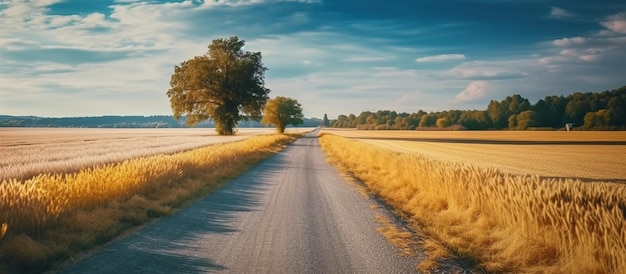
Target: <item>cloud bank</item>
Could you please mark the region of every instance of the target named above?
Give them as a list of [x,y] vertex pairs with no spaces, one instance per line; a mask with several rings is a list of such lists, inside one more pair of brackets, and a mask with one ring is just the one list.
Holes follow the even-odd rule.
[[534,101],[549,95],[568,94],[575,91],[599,91],[624,86],[623,68],[626,58],[626,5],[605,1],[549,4],[540,1],[459,1],[452,7],[445,1],[428,1],[405,5],[381,5],[373,1],[291,1],[269,0],[171,1],[116,0],[112,2],[47,0],[37,1],[14,0],[0,2],[0,108],[0,114],[52,116],[133,115],[171,114],[166,94],[174,66],[187,59],[204,54],[213,39],[236,35],[247,41],[245,50],[260,51],[268,68],[266,86],[272,90],[271,96],[291,96],[302,102],[307,117],[322,117],[326,112],[330,117],[367,110],[390,109],[409,112],[454,109],[484,109],[491,99],[501,99],[516,92]]

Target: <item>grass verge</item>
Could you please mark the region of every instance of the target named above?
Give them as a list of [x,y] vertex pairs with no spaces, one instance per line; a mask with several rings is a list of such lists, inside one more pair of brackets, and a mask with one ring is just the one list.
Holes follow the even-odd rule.
[[239,142],[220,144],[171,155],[156,155],[88,169],[69,174],[44,174],[25,181],[10,180],[0,183],[0,273],[40,273],[57,267],[61,263],[77,254],[109,241],[120,234],[164,215],[168,215],[192,201],[204,196],[230,179],[236,177],[255,164],[279,151],[298,136],[288,135],[261,135]]
[[[400,153],[342,137],[326,134],[319,137],[322,148],[337,165],[353,174],[390,205],[403,213],[418,224],[423,232],[445,246],[452,254],[478,268],[491,272],[605,273],[622,273],[626,271],[626,194],[626,186],[621,184],[601,183],[587,183],[565,179],[560,180],[544,179],[534,176],[519,176],[500,173],[495,170],[428,159],[413,153]],[[441,256],[440,248],[433,244],[432,256]]]

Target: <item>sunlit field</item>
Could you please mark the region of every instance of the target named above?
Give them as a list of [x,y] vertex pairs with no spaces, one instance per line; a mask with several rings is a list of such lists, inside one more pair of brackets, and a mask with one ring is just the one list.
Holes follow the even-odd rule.
[[[3,150],[17,146],[41,145],[41,148],[54,147],[54,152],[42,153],[42,158],[46,154],[57,154],[40,163],[44,165],[62,157],[79,159],[90,156],[89,149],[100,151],[102,159],[111,160],[105,149],[116,150],[114,162],[94,162],[82,167],[75,166],[23,179],[10,178],[0,182],[0,273],[41,273],[74,254],[106,242],[129,228],[145,223],[154,218],[168,214],[192,200],[202,196],[261,160],[280,150],[296,136],[271,134],[273,130],[258,130],[233,137],[219,137],[212,135],[212,129],[196,130],[121,130],[33,130],[12,131],[1,136],[14,136],[2,140]],[[186,146],[176,146],[177,140],[188,140]],[[16,161],[27,155],[11,155]],[[34,150],[28,156],[31,160],[37,157]],[[126,154],[116,147],[126,147]],[[302,132],[311,129],[297,129],[292,131]],[[76,157],[68,155],[81,152]],[[1,168],[3,172],[11,163]],[[203,143],[202,138],[212,139]],[[168,150],[159,146],[170,146]]]
[[[82,168],[119,162],[130,159],[159,154],[171,154],[209,145],[229,142],[240,141],[259,134],[272,134],[276,130],[271,128],[239,128],[237,136],[219,136],[211,128],[147,129],[98,129],[64,128],[0,128],[0,181],[8,179],[26,179],[38,174],[47,173],[65,173],[77,171]],[[310,129],[288,128],[287,132],[302,132]]]
[[[624,273],[626,269],[626,191],[624,168],[625,133],[621,132],[392,132],[325,130],[320,140],[329,160],[360,179],[375,193],[405,215],[416,228],[437,241],[453,255],[489,272],[600,273]],[[433,261],[441,255],[441,250],[426,248]],[[427,260],[419,266],[426,272],[432,264]],[[592,166],[584,171],[573,170],[582,165]],[[348,136],[353,138],[340,137],[333,134]]]
[[351,138],[400,152],[418,153],[429,158],[460,163],[466,163],[482,167],[493,167],[502,172],[517,174],[532,174],[546,177],[569,178],[579,178],[583,180],[598,180],[626,182],[626,132],[622,131],[603,132],[595,131],[577,131],[573,132],[557,131],[367,131],[327,129],[325,131],[338,135]]

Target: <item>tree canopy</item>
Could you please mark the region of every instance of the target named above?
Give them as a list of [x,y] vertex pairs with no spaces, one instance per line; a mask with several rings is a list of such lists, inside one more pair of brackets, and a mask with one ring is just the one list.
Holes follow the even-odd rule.
[[320,126],[326,127],[330,127],[330,120],[328,118],[327,114],[324,114],[322,122],[322,125]]
[[221,135],[234,135],[234,127],[247,116],[259,116],[268,99],[269,89],[264,86],[264,74],[267,69],[262,62],[261,52],[254,52],[242,51],[246,42],[235,36],[227,39],[215,39],[208,47],[208,51],[205,55],[192,58],[175,67],[170,83],[171,88],[167,91],[167,95],[170,99],[173,114],[176,119],[186,115],[186,124],[191,126],[208,119],[213,119],[216,126],[216,131]]
[[415,113],[399,113],[387,110],[380,110],[376,112],[366,111],[357,116],[353,115],[340,115],[330,123],[332,127],[339,127],[363,129],[411,129],[444,128],[450,126],[461,126],[468,129],[511,129],[520,130],[536,128],[563,128],[566,123],[572,123],[580,129],[591,130],[626,130],[626,86],[610,91],[581,93],[577,92],[567,96],[547,96],[543,99],[538,100],[536,104],[531,104],[529,100],[517,94],[507,97],[501,101],[491,100],[485,110],[451,110],[427,113],[421,110]]
[[287,97],[279,96],[268,101],[263,111],[264,115],[261,122],[266,125],[274,125],[279,133],[283,133],[287,125],[290,124],[295,126],[303,123],[303,116],[301,104],[295,99]]

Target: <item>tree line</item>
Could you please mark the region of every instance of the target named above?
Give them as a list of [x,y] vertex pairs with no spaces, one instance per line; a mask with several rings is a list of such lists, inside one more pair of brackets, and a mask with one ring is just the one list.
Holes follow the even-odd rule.
[[[185,116],[178,120],[170,115],[148,116],[102,116],[80,117],[62,117],[58,118],[31,116],[18,116],[0,115],[0,127],[43,127],[66,128],[187,128]],[[238,124],[238,128],[263,128],[268,126],[262,124],[258,121],[249,119]],[[318,127],[323,121],[317,118],[302,118],[302,127]],[[195,128],[215,128],[214,121],[210,119],[194,125]]]
[[374,112],[368,111],[362,112],[357,116],[353,114],[347,115],[340,115],[329,123],[331,127],[342,128],[353,128],[369,130],[400,130],[460,128],[471,129],[510,129],[521,130],[537,128],[556,129],[563,128],[567,122],[578,128],[586,130],[626,130],[626,86],[614,90],[599,92],[589,92],[585,93],[577,92],[567,96],[547,96],[533,104],[527,99],[518,94],[507,97],[501,101],[491,100],[485,110],[452,110],[427,113],[422,110],[412,113],[381,110]]
[[161,115],[153,116],[100,116],[78,117],[49,117],[27,116],[11,116],[5,115],[0,117],[0,127],[73,127],[96,128],[173,128],[184,127],[184,123],[177,122],[172,116]]

